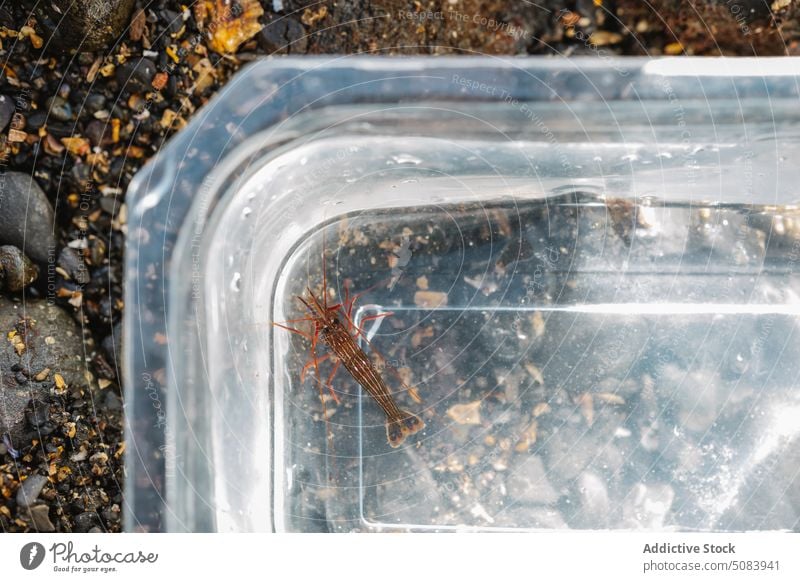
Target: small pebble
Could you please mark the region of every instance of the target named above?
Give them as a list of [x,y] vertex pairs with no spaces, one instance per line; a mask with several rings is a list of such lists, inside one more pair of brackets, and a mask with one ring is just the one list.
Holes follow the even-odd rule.
[[81,255],[73,249],[68,247],[64,247],[59,255],[57,264],[68,273],[72,280],[81,285],[87,284],[91,278],[87,267]]
[[99,522],[99,516],[94,512],[83,512],[74,517],[74,527],[76,532],[81,533],[85,533],[98,526]]
[[12,245],[0,246],[0,289],[12,294],[17,294],[37,280],[39,272],[38,267],[34,264],[24,255],[20,249]]
[[97,93],[90,93],[86,98],[84,105],[84,109],[89,113],[93,115],[99,111],[103,110],[106,104],[106,98],[103,94]]
[[34,401],[32,409],[26,412],[26,417],[32,428],[42,428],[50,419],[50,408],[47,403],[36,400]]
[[36,262],[45,263],[55,247],[55,239],[53,234],[54,216],[52,205],[36,181],[28,174],[10,170],[4,174],[4,194],[0,199],[0,244],[5,243],[15,246]]
[[11,120],[15,110],[13,99],[6,95],[0,95],[0,131],[5,130]]
[[39,496],[43,488],[48,481],[47,477],[38,474],[34,474],[29,476],[21,485],[17,492],[16,499],[17,505],[21,508],[27,508],[31,507]]
[[72,116],[72,110],[70,104],[63,98],[58,96],[54,96],[47,99],[45,104],[51,118],[65,122],[71,120]]
[[259,46],[264,50],[272,54],[303,54],[307,51],[308,42],[305,29],[301,23],[290,17],[281,17],[265,25],[259,33],[257,37]]
[[150,59],[142,57],[128,61],[117,69],[116,74],[116,78],[120,88],[121,89],[131,93],[141,93],[152,89],[151,82],[157,71],[156,64]]

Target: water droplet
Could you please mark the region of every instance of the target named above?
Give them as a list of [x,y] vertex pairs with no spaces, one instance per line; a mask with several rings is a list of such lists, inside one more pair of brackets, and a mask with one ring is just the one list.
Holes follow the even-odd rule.
[[230,286],[232,291],[237,292],[239,292],[241,288],[241,275],[239,272],[235,272]]
[[308,163],[308,158],[304,156],[304,157],[301,158],[299,162],[302,167]]
[[242,217],[245,218],[250,217],[248,216],[252,213],[252,209],[249,207],[244,207],[242,211]]

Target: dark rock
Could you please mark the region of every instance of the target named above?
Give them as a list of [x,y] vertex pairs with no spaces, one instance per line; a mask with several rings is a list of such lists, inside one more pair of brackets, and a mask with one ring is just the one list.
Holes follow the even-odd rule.
[[94,512],[84,512],[74,517],[74,527],[76,532],[81,533],[85,533],[98,526],[99,524],[99,516]]
[[12,98],[6,95],[0,95],[0,131],[5,130],[9,123],[15,111],[14,102]]
[[0,291],[4,291],[11,294],[19,294],[23,289],[37,280],[39,272],[38,267],[29,260],[17,247],[9,245],[0,246]]
[[61,97],[57,96],[52,96],[46,100],[46,107],[49,112],[50,117],[59,121],[69,121],[72,117],[72,109],[69,103]]
[[35,13],[39,22],[48,38],[46,48],[53,51],[67,51],[88,52],[106,49],[121,35],[128,23],[136,0],[85,0],[78,2],[71,0],[50,0],[45,2],[35,2]]
[[26,417],[31,427],[36,428],[40,428],[50,421],[50,408],[48,404],[37,399],[33,404],[32,408],[26,413]]
[[56,138],[71,137],[75,134],[75,130],[72,124],[50,119],[47,123],[47,131]]
[[21,508],[30,508],[35,502],[39,496],[43,488],[48,481],[47,477],[37,474],[32,474],[21,485],[17,492],[16,499],[17,505]]
[[258,43],[261,48],[266,51],[273,54],[305,54],[308,44],[306,32],[302,24],[289,17],[283,17],[275,20],[264,26],[257,36]]
[[151,89],[151,83],[153,78],[157,71],[156,65],[152,60],[143,57],[126,62],[116,70],[116,78],[120,88],[132,93],[139,93]]
[[105,121],[94,119],[86,125],[85,134],[94,147],[105,145],[111,143],[111,129],[109,124]]
[[[25,430],[25,412],[30,399],[46,399],[53,385],[55,372],[60,374],[69,386],[85,385],[82,340],[80,329],[72,318],[62,309],[43,300],[28,300],[24,306],[10,301],[0,295],[0,334],[6,339],[11,331],[22,341],[16,344],[6,340],[0,342],[0,434],[8,432],[12,441],[18,449]],[[27,381],[25,386],[18,384],[16,377],[17,371],[23,371]],[[38,431],[42,433],[51,431],[51,423],[45,423]]]
[[59,255],[57,265],[69,274],[72,280],[81,285],[84,285],[90,281],[90,275],[87,267],[83,259],[76,250],[69,247],[64,247]]
[[118,209],[121,202],[117,202],[116,197],[107,196],[99,199],[99,203],[101,208],[110,215],[113,216],[115,215]]
[[121,513],[118,506],[114,505],[109,508],[102,511],[102,516],[104,520],[108,523],[118,523],[121,517]]
[[102,342],[102,346],[111,363],[115,362],[119,365],[119,359],[121,356],[121,337],[122,335],[121,324],[116,324],[112,330],[112,334],[108,335]]
[[83,108],[92,115],[101,110],[105,107],[107,101],[105,96],[99,93],[91,93],[86,97]]
[[170,34],[174,34],[180,31],[180,30],[183,25],[183,20],[180,14],[171,10],[165,9],[159,11],[159,21],[165,24],[165,31]]
[[29,510],[29,514],[33,529],[39,532],[51,532],[55,531],[55,527],[49,518],[49,509],[47,505],[40,504],[30,508]]
[[44,126],[47,121],[47,113],[44,111],[36,111],[27,116],[27,126],[29,130],[37,130]]
[[106,409],[112,412],[119,412],[122,408],[122,401],[116,393],[111,390],[106,393],[105,404]]
[[13,16],[9,8],[4,5],[0,10],[0,25],[12,30],[16,27]]
[[766,0],[725,0],[724,4],[736,20],[740,19],[748,23],[767,18],[771,15],[770,6],[772,3]]
[[45,263],[55,247],[55,239],[53,234],[54,214],[51,204],[35,180],[25,173],[12,171],[0,177],[0,183],[4,196],[0,196],[0,243],[10,244],[19,248],[35,262]]

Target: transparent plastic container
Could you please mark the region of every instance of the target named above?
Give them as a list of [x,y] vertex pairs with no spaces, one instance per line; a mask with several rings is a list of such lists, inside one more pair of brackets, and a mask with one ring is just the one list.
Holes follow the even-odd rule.
[[[165,147],[131,184],[125,337],[127,445],[126,528],[133,531],[394,531],[617,529],[732,531],[800,529],[799,362],[800,256],[798,60],[389,58],[263,60],[247,67]],[[310,340],[271,324],[308,316],[296,296],[326,295],[329,306],[344,300],[346,290],[360,294],[353,310],[357,344],[372,359],[400,407],[420,416],[427,426],[396,449],[388,445],[383,412],[344,369],[325,387],[334,366],[321,339],[313,357]],[[310,323],[286,323],[312,335]]]

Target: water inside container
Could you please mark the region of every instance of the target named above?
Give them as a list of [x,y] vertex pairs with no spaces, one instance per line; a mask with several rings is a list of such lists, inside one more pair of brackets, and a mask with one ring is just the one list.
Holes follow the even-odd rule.
[[[318,341],[315,366],[309,339],[274,327],[275,469],[275,524],[280,531],[362,531],[478,529],[663,529],[696,530],[793,529],[800,518],[800,478],[797,473],[798,355],[800,212],[789,207],[684,203],[653,198],[617,198],[571,190],[548,198],[378,210],[337,218],[308,236],[287,261],[276,291],[276,321],[307,316],[296,296],[321,295],[324,267],[329,306],[343,300],[346,290],[359,294],[352,317],[364,334],[352,333],[380,371],[399,406],[420,416],[427,426],[397,449],[388,445],[382,411],[343,368],[327,386],[334,365],[322,340]],[[302,320],[289,325],[313,335],[313,325]]]

